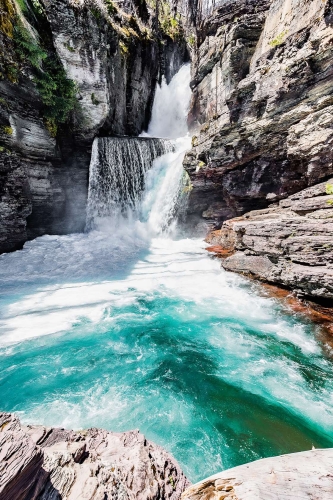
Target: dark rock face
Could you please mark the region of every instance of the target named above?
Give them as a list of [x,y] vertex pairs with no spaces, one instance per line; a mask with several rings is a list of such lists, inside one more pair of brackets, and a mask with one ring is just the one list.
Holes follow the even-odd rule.
[[193,96],[190,122],[193,127],[200,129],[193,141],[193,148],[186,156],[184,165],[191,178],[193,188],[190,196],[189,217],[190,221],[205,220],[210,227],[219,228],[224,220],[240,215],[250,210],[263,208],[273,201],[277,201],[329,177],[333,171],[332,145],[333,141],[332,115],[333,95],[333,50],[332,7],[330,2],[318,0],[288,2],[284,0],[230,0],[217,9],[201,28],[196,60],[193,66]]
[[16,417],[7,413],[0,413],[0,500],[73,500],[79,498],[107,500],[115,498],[149,500],[165,499],[178,500],[182,493],[190,484],[173,458],[160,447],[150,442],[138,431],[131,431],[123,433],[114,433],[98,429],[77,432],[38,426],[22,426]]
[[[97,0],[60,1],[40,0],[43,17],[30,16],[37,38],[47,40],[49,56],[57,57],[67,76],[76,86],[78,105],[65,123],[59,126],[55,135],[45,122],[43,102],[35,84],[35,72],[29,61],[19,56],[15,47],[15,29],[21,12],[17,0],[3,0],[1,6],[0,39],[1,50],[0,109],[0,253],[20,248],[26,240],[45,234],[65,234],[84,230],[90,156],[94,137],[100,135],[138,135],[148,124],[156,83],[163,73],[170,79],[187,57],[187,49],[184,40],[175,41],[162,34],[158,39],[152,31],[152,13],[141,7],[146,2],[141,2],[136,15],[130,16],[117,9],[111,15],[107,9],[108,3]],[[26,0],[27,9],[31,11],[30,0]],[[26,29],[31,29],[25,20]]]
[[238,272],[255,277],[261,280],[291,288],[301,295],[318,300],[326,299],[333,305],[333,246],[332,242],[333,226],[333,195],[326,194],[333,182],[333,178],[330,181],[308,188],[281,201],[275,206],[260,210],[249,212],[244,216],[226,221],[220,230],[214,232],[214,243],[221,246],[230,256],[221,260],[223,267],[227,270]]

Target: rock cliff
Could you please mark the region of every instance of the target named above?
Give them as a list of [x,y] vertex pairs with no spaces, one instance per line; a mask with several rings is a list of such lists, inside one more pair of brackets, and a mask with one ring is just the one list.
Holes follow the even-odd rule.
[[7,413],[0,413],[0,500],[71,500],[82,498],[89,500],[124,499],[140,499],[144,500],[163,499],[177,500],[189,483],[174,459],[160,447],[146,440],[139,431],[131,431],[123,433],[114,433],[98,429],[76,432],[38,426],[23,426],[15,416]]
[[178,20],[171,8],[163,13],[164,17],[157,22],[152,2],[115,2],[109,0],[1,0],[0,5],[0,211],[0,253],[20,248],[26,240],[44,234],[62,234],[84,230],[90,154],[93,138],[98,135],[138,135],[148,124],[156,83],[164,72],[169,80],[187,57],[187,50]]
[[193,96],[190,117],[190,125],[198,131],[192,141],[193,147],[185,159],[185,167],[191,179],[193,188],[190,195],[189,218],[190,222],[205,221],[209,227],[219,228],[224,220],[241,215],[253,209],[260,209],[329,178],[333,171],[332,155],[333,133],[332,125],[333,99],[332,77],[333,73],[333,8],[331,0],[226,0],[198,27],[198,42],[194,57],[192,82]]
[[214,231],[209,238],[210,242],[216,246],[216,250],[224,257],[221,261],[223,267],[227,270],[239,272],[272,283],[285,286],[292,289],[300,296],[304,296],[319,300],[328,299],[329,303],[333,303],[333,244],[332,240],[333,228],[333,196],[326,192],[333,192],[333,178],[331,180],[303,190],[265,209],[249,212],[243,216],[226,221],[220,230]]

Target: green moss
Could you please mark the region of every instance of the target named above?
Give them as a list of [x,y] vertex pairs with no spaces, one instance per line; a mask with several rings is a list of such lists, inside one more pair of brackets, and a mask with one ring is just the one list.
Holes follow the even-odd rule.
[[284,39],[288,31],[283,31],[285,32],[280,33],[277,37],[269,42],[269,45],[274,48],[275,47],[281,45],[284,41]]
[[129,48],[128,47],[124,42],[120,40],[119,43],[120,50],[121,54],[124,58],[128,56],[129,52]]
[[4,153],[8,155],[11,155],[12,154],[10,150],[9,149],[2,146],[0,146],[0,153]]
[[49,133],[50,133],[51,137],[56,137],[58,128],[56,123],[54,119],[50,118],[44,118],[44,124]]
[[3,126],[2,128],[3,130],[6,134],[11,136],[13,134],[13,130],[11,126]]
[[333,184],[326,184],[326,190],[325,188],[326,194],[330,195],[333,194]]
[[16,13],[14,5],[12,0],[1,0],[0,19],[0,31],[10,38],[14,37],[13,36],[13,21],[15,17]]

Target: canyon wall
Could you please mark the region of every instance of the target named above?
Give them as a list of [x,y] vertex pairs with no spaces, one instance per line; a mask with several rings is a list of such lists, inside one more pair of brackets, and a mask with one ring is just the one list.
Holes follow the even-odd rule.
[[250,210],[263,208],[305,188],[327,179],[333,172],[332,153],[333,55],[332,4],[331,0],[227,0],[198,28],[198,44],[193,64],[192,84],[193,94],[190,122],[195,134],[192,141],[193,147],[185,159],[185,167],[190,176],[193,188],[190,195],[189,217],[192,222],[205,221],[209,227],[219,228],[224,220],[241,215]]
[[188,219],[191,226],[202,225],[214,230],[208,239],[223,257],[222,265],[225,269],[238,272],[293,289],[300,295],[333,303],[333,264],[332,255],[333,187],[331,178],[333,171],[333,10],[332,0],[227,0],[206,19],[198,29],[198,43],[192,71],[193,100],[189,119],[192,127],[198,131],[192,140],[192,148],[185,158],[185,167],[192,181]]
[[0,174],[0,253],[21,248],[26,240],[45,234],[64,234],[84,230],[88,182],[88,173],[92,142],[96,135],[137,135],[148,125],[156,84],[164,72],[168,81],[188,56],[186,45],[179,26],[167,24],[175,13],[167,11],[162,30],[160,24],[156,27],[154,10],[145,2],[132,3],[133,13],[126,12],[110,0],[33,0],[0,0]]

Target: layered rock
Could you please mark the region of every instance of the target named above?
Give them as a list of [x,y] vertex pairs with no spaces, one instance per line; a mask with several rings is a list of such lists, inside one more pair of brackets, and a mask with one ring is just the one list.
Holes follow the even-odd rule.
[[186,157],[184,164],[193,184],[189,202],[189,220],[205,220],[210,227],[220,227],[223,221],[254,209],[259,209],[328,178],[333,172],[332,152],[333,136],[332,122],[333,98],[333,53],[332,4],[330,0],[292,0],[227,0],[200,26],[197,53],[193,66],[191,126],[200,130],[193,138],[193,147]]
[[[163,73],[170,79],[187,57],[186,44],[181,36],[174,40],[167,33],[154,31],[154,12],[145,2],[131,2],[132,13],[126,12],[110,0],[60,0],[56,2],[48,0],[32,1],[2,0],[0,7],[0,175],[0,253],[20,248],[26,240],[44,234],[63,234],[84,230],[88,182],[88,173],[92,142],[96,135],[138,135],[148,124],[156,83]],[[69,81],[74,85],[76,102],[67,118],[57,123],[45,113],[46,107],[53,98],[54,86],[64,87],[61,98],[54,107],[56,111],[64,105],[62,97],[68,95]],[[52,64],[54,81],[48,82],[44,65],[45,53]],[[38,80],[42,79],[42,86],[38,85]]]
[[115,433],[99,429],[92,429],[77,432],[38,426],[22,426],[16,417],[7,413],[0,413],[0,500],[38,500],[73,500],[79,498],[102,500],[115,498],[132,499],[166,499],[177,500],[189,484],[176,461],[160,447],[150,442],[138,431]]
[[261,280],[291,288],[299,294],[319,300],[327,299],[333,304],[333,196],[326,193],[332,191],[333,179],[327,181],[293,195],[266,209],[249,212],[243,216],[226,221],[220,230],[214,232],[210,239],[211,244],[217,245],[216,251],[223,257],[222,266],[227,270],[238,272],[255,277]]
[[319,449],[260,460],[224,471],[200,482],[187,489],[182,496],[182,500],[203,500],[207,498],[217,500],[268,500],[274,500],[314,498],[319,498],[323,500],[328,500],[332,498],[333,492],[332,466],[333,454],[333,449]]

